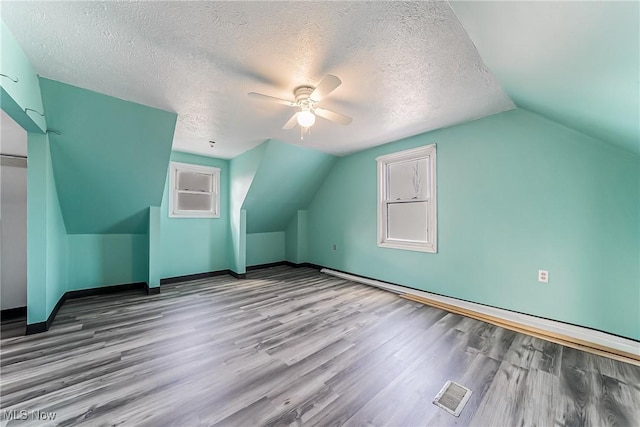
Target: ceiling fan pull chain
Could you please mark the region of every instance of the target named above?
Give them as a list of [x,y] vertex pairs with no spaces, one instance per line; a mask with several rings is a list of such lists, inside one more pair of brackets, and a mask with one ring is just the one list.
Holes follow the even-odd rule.
[[304,134],[309,135],[311,131],[311,128],[309,127],[300,126],[301,132],[301,140],[304,140]]

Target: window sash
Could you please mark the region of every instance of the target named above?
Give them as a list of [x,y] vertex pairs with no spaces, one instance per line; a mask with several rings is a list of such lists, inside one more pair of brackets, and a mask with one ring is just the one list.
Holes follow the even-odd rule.
[[[377,157],[378,168],[378,246],[391,248],[437,253],[437,245],[436,170],[436,157],[435,144]],[[404,163],[425,161],[429,162],[425,165],[418,163],[422,169],[418,181],[422,187],[418,195],[410,185],[416,185],[412,179],[410,168],[405,171],[392,166]],[[404,215],[401,210],[396,209],[394,219],[390,218],[391,205],[412,204],[424,204],[424,211],[412,211],[411,208],[406,209],[409,223],[403,223]],[[391,188],[396,188],[395,195],[399,196],[394,201],[390,197]],[[395,181],[395,187],[391,187],[391,181],[394,176],[402,181]],[[417,194],[416,198],[407,198],[412,194]],[[401,189],[408,185],[407,192]]]
[[[212,192],[214,184],[214,172],[200,172],[183,169],[176,169],[174,182],[175,184],[175,189],[182,191],[207,192]],[[208,189],[194,189],[199,186],[208,187]],[[190,188],[180,188],[182,187],[192,187]]]
[[[422,199],[431,197],[430,190],[430,155],[423,155],[414,157],[385,162],[385,174],[386,178],[385,193],[385,198],[391,200],[411,200]],[[413,193],[415,197],[401,197],[391,198],[392,193],[400,191],[406,194],[407,189],[398,186],[403,180],[405,184],[410,181],[412,188],[408,191]],[[412,165],[413,171],[402,171],[398,169],[399,166],[408,164]],[[396,186],[392,185],[392,177],[396,176]],[[395,168],[395,173],[392,172]]]
[[[219,217],[219,177],[220,169],[213,167],[171,162],[171,198],[169,206],[169,217],[198,218],[215,218]],[[210,191],[198,190],[180,189],[180,174],[192,174],[203,175],[207,177],[209,182],[204,185],[199,185],[203,188],[209,187]],[[197,205],[209,206],[209,209],[187,209],[183,208],[188,198],[181,198],[180,195],[193,195],[191,203]],[[203,184],[203,182],[198,183],[197,177],[192,184]],[[201,196],[203,200],[197,201],[197,196]]]
[[[384,201],[384,217],[383,219],[386,225],[385,230],[385,241],[406,242],[410,242],[420,244],[427,244],[431,243],[432,230],[430,228],[430,204],[431,200],[429,197],[428,199],[396,201]],[[389,211],[389,206],[398,204],[401,205],[411,204],[412,203],[425,203],[424,213],[425,217],[425,240],[417,239],[406,239],[389,236],[392,228],[390,224]]]
[[[174,190],[174,200],[175,200],[173,213],[204,213],[215,214],[215,192],[199,192],[178,190]],[[180,209],[180,194],[188,194],[197,195],[208,196],[209,201],[209,206],[210,206],[208,210],[200,209]]]

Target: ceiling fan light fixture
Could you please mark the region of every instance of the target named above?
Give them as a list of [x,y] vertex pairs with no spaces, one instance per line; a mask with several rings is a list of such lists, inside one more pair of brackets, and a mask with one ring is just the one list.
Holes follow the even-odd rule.
[[298,124],[302,127],[308,128],[312,126],[315,122],[316,119],[315,114],[308,110],[304,110],[297,114],[297,120]]
[[308,86],[300,86],[294,89],[293,93],[295,101],[275,97],[254,92],[247,94],[252,98],[272,102],[295,108],[297,110],[282,127],[282,130],[290,130],[299,125],[301,129],[302,135],[309,133],[310,127],[314,125],[317,116],[329,121],[344,125],[348,125],[352,122],[352,118],[336,112],[322,108],[317,108],[316,104],[320,102],[342,84],[341,80],[337,76],[327,74],[316,87]]

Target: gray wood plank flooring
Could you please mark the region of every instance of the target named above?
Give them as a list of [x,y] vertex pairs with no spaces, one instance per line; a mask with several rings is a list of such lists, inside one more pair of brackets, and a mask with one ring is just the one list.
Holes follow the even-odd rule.
[[[2,323],[0,346],[0,373],[1,425],[238,426],[328,425],[369,426],[475,425],[480,426],[607,426],[640,426],[640,367],[593,355],[409,301],[387,292],[323,274],[308,268],[273,267],[248,273],[244,281],[225,276],[163,286],[160,295],[149,296],[137,291],[70,300],[63,305],[49,332],[23,337],[24,325],[15,321]],[[447,380],[457,381],[473,391],[472,397],[458,419],[432,404],[432,400]],[[30,411],[26,420],[9,420],[23,410],[57,414],[55,420],[35,420]]]

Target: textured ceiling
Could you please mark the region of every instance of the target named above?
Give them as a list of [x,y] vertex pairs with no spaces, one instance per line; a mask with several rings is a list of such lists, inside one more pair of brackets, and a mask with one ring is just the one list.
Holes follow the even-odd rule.
[[0,110],[0,153],[10,155],[23,156],[27,156],[27,132],[8,115],[2,110]]
[[456,2],[451,4],[489,68],[493,71],[517,105],[538,113],[597,138],[614,143],[636,153],[640,153],[640,2],[593,1],[523,2]]
[[[400,138],[514,108],[513,104],[484,63],[447,2],[70,2],[1,2],[2,17],[38,71],[42,76],[135,102],[179,113],[173,148],[229,159],[271,137],[341,155]],[[288,131],[279,130],[294,111],[285,106],[248,99],[247,93],[253,91],[290,99],[295,86],[314,85],[328,72],[339,77],[344,83],[318,106],[353,116],[354,122],[346,128],[320,119],[301,143],[299,128]],[[209,139],[218,142],[210,149]]]

